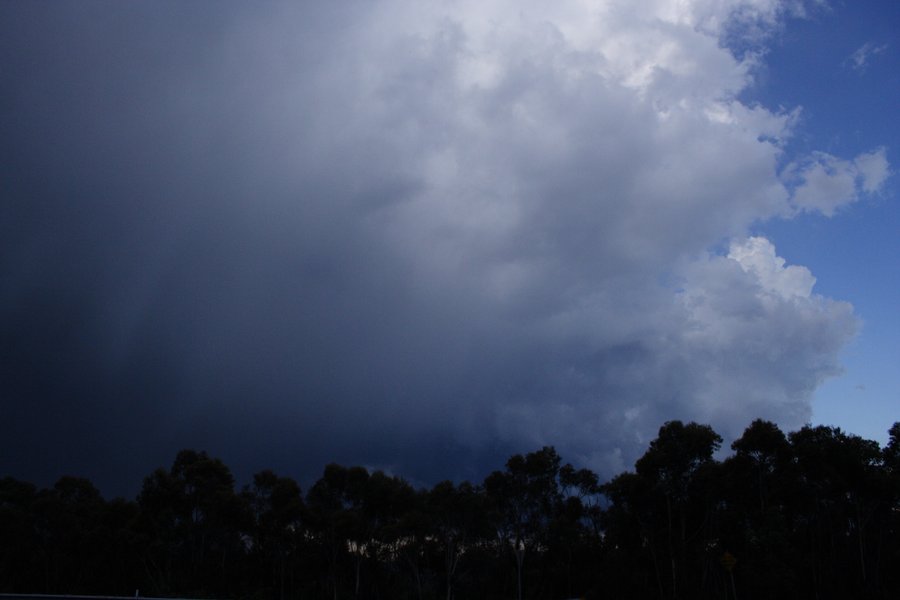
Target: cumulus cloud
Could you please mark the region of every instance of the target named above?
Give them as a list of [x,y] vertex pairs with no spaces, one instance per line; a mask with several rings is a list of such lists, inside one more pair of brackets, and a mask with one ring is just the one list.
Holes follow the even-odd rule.
[[800,181],[793,192],[791,203],[796,211],[818,211],[827,216],[833,216],[840,207],[857,201],[862,193],[871,194],[880,191],[889,174],[889,166],[886,156],[885,149],[881,148],[871,152],[861,154],[852,160],[844,160],[826,153],[818,152],[798,163],[787,167],[786,174],[789,179],[796,179]]
[[786,266],[783,258],[776,256],[774,245],[764,238],[758,237],[752,237],[741,243],[733,241],[727,256],[741,265],[744,271],[753,274],[764,291],[775,294],[783,298],[804,297],[809,297],[816,280],[806,267],[796,266]]
[[779,422],[801,423],[809,420],[809,395],[825,378],[841,372],[836,353],[854,335],[857,324],[850,305],[812,294],[815,279],[806,268],[785,263],[768,240],[758,237],[732,241],[727,256],[712,256],[692,264],[681,299],[688,323],[683,329],[683,351],[705,367],[693,371],[703,379],[695,389],[698,406],[711,422],[720,423],[725,435],[737,435],[742,424],[757,414]]
[[[26,405],[23,423],[49,408],[86,423],[73,444],[101,428],[110,439],[79,451],[93,460],[115,444],[206,445],[239,465],[314,469],[330,459],[392,467],[415,478],[477,475],[507,452],[547,444],[607,474],[628,466],[664,419],[702,420],[731,435],[759,415],[795,427],[808,419],[810,394],[823,379],[840,371],[836,356],[857,326],[850,305],[815,296],[810,271],[784,262],[766,239],[744,237],[752,223],[813,209],[827,214],[882,185],[889,171],[884,149],[849,160],[822,154],[793,160],[788,171],[778,172],[796,115],[740,102],[762,52],[732,53],[724,41],[743,32],[757,45],[793,5],[769,0],[490,2],[377,2],[228,5],[214,18],[192,13],[161,15],[119,5],[89,26],[80,14],[50,22],[43,37],[14,47],[42,68],[4,75],[22,114],[4,145],[18,144],[16,186],[7,194],[18,231],[4,238],[4,268],[3,319],[25,323],[12,338],[21,371],[5,380],[9,398]],[[733,238],[727,255],[713,250]]]

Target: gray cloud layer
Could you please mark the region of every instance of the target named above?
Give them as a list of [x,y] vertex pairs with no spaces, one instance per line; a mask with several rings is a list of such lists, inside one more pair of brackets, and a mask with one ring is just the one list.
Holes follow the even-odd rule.
[[738,101],[758,59],[752,51],[738,59],[722,45],[726,36],[756,48],[787,8],[769,1],[623,2],[415,2],[389,1],[225,4],[216,12],[188,3],[4,4],[0,18],[2,140],[0,227],[0,308],[4,353],[0,469],[40,477],[80,471],[124,490],[121,478],[166,462],[179,446],[204,446],[245,472],[270,466],[305,475],[332,460],[392,467],[412,477],[479,476],[508,452],[553,443],[569,458],[608,473],[628,466],[664,419],[707,421],[729,436],[760,415],[793,428],[808,418],[811,393],[824,378],[839,372],[837,353],[856,330],[851,306],[812,294],[813,277],[804,267],[786,266],[766,239],[746,237],[751,224],[814,209],[828,214],[880,187],[889,172],[883,149],[854,158],[784,156],[795,117]]

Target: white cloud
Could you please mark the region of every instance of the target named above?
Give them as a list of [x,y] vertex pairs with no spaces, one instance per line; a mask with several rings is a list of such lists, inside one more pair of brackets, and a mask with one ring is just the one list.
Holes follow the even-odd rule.
[[885,150],[881,148],[871,152],[861,154],[852,160],[841,159],[826,153],[816,153],[802,162],[793,164],[786,169],[786,178],[799,180],[800,184],[795,188],[790,202],[797,211],[818,211],[827,216],[832,216],[840,207],[858,201],[861,192],[869,194],[879,192],[890,173]]
[[[296,443],[324,444],[365,453],[367,465],[426,461],[438,444],[525,449],[546,442],[601,469],[626,467],[667,418],[705,420],[724,433],[737,433],[758,415],[794,428],[807,420],[812,390],[840,368],[836,357],[857,326],[850,306],[813,295],[814,276],[802,266],[787,266],[767,240],[745,237],[757,222],[813,209],[828,214],[881,187],[890,170],[883,148],[850,160],[832,156],[786,157],[785,142],[797,125],[795,114],[741,102],[765,48],[735,56],[725,42],[742,35],[760,45],[795,4],[764,0],[381,1],[377,2],[291,2],[238,12],[198,56],[178,53],[178,65],[145,70],[164,79],[120,95],[136,105],[104,108],[68,147],[98,149],[79,176],[80,189],[108,189],[109,164],[121,165],[133,203],[150,212],[155,198],[177,198],[177,218],[142,219],[126,242],[175,249],[156,253],[157,266],[109,267],[109,282],[97,299],[147,297],[145,315],[105,307],[101,315],[128,314],[135,336],[149,336],[181,370],[170,396],[180,398],[176,414],[228,415],[249,396],[262,399],[249,419],[295,429]],[[93,125],[130,122],[140,115],[134,138]],[[104,255],[124,262],[146,254],[111,247]],[[164,156],[180,176],[158,172],[149,157]],[[128,162],[108,149],[146,147]],[[710,250],[733,238],[727,257]]]
[[879,192],[890,174],[889,164],[886,157],[886,152],[884,147],[872,152],[861,154],[854,159],[854,165],[859,175],[860,185],[863,191],[870,194]]
[[[788,8],[778,1],[586,2],[461,1],[436,4],[397,0],[374,4],[333,41],[328,57],[296,86],[296,105],[269,116],[301,147],[292,155],[329,157],[318,187],[337,190],[347,214],[326,194],[318,211],[348,219],[374,252],[373,273],[402,272],[403,301],[391,301],[380,318],[400,329],[380,331],[364,341],[372,378],[363,377],[349,394],[363,398],[374,383],[393,399],[392,427],[399,436],[425,435],[438,428],[476,447],[497,438],[517,447],[550,442],[596,466],[627,463],[664,419],[681,418],[708,421],[725,433],[736,433],[758,415],[795,427],[808,420],[810,395],[823,379],[838,372],[837,352],[856,330],[851,306],[811,295],[815,278],[802,266],[786,266],[769,242],[758,237],[732,243],[727,257],[708,254],[722,239],[742,238],[752,223],[809,209],[829,213],[882,185],[888,166],[882,149],[849,161],[821,153],[799,161],[781,178],[777,168],[796,115],[743,104],[737,95],[751,82],[759,55],[734,56],[721,41],[743,28],[762,38]],[[370,319],[366,298],[381,296],[376,279],[347,282],[345,309]],[[261,85],[284,94],[292,77],[290,61]],[[344,331],[327,342],[336,356],[358,340]],[[362,368],[351,356],[343,365],[351,382]],[[415,359],[395,349],[398,339],[415,349]],[[302,18],[292,6],[278,22]],[[333,240],[324,239],[321,254],[334,253]],[[317,320],[333,321],[326,306]],[[784,181],[799,182],[791,194]]]
[[758,416],[784,423],[801,423],[810,419],[809,395],[825,378],[842,372],[836,354],[854,335],[858,324],[848,303],[830,300],[813,294],[814,278],[805,267],[787,266],[769,241],[763,238],[755,237],[732,242],[728,257],[711,256],[690,266],[682,299],[691,325],[685,328],[683,352],[705,366],[693,376],[702,376],[702,383],[696,388],[699,410],[706,410],[708,420],[718,423],[726,435],[736,435],[747,421]]
[[865,72],[871,61],[875,56],[884,52],[888,48],[888,44],[877,44],[873,42],[867,42],[855,51],[848,57],[847,61],[854,70],[861,72]]
[[774,246],[765,238],[757,237],[751,237],[742,242],[732,241],[728,255],[729,258],[739,263],[744,271],[753,274],[758,280],[763,290],[777,295],[786,299],[797,297],[809,297],[816,280],[806,267],[796,266],[785,266],[784,259],[776,255]]

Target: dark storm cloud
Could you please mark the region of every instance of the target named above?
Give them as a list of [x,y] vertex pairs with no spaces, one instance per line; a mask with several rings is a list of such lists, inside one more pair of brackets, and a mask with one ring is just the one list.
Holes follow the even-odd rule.
[[[759,220],[817,206],[797,170],[796,204],[774,169],[792,118],[734,101],[750,69],[718,45],[713,25],[729,15],[728,2],[707,15],[701,5],[653,19],[598,2],[596,13],[574,4],[561,10],[462,2],[437,8],[399,2],[206,4],[176,3],[7,3],[0,7],[2,200],[0,207],[0,311],[3,345],[0,471],[47,481],[64,472],[86,474],[111,491],[133,492],[138,478],[189,445],[222,456],[242,477],[267,466],[307,478],[330,460],[387,467],[419,480],[456,476],[479,477],[511,451],[551,442],[573,459],[606,471],[627,466],[640,444],[667,418],[711,420],[727,434],[760,416],[802,423],[815,385],[837,370],[836,353],[855,329],[851,309],[784,284],[806,276],[785,269],[766,242],[737,242],[730,256],[709,256],[707,250]],[[871,191],[860,166],[852,192]],[[774,17],[761,2],[760,24]]]

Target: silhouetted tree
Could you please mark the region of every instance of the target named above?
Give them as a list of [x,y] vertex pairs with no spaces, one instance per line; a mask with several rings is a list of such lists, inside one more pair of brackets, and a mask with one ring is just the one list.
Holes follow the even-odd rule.
[[797,472],[791,447],[785,435],[775,424],[758,419],[754,421],[732,445],[735,454],[724,462],[721,486],[725,506],[721,516],[721,547],[716,550],[731,552],[740,559],[741,584],[747,594],[756,597],[777,598],[795,596],[800,593],[801,586],[795,575],[793,565],[797,560],[789,551],[793,510],[792,505],[796,490]]
[[494,512],[500,552],[510,552],[515,559],[517,599],[522,600],[523,594],[524,561],[526,557],[541,551],[546,547],[550,524],[557,510],[562,497],[558,479],[561,459],[553,447],[546,447],[526,455],[515,455],[506,462],[506,471],[495,471],[486,478],[484,487]]
[[[691,423],[686,425],[679,421],[671,421],[663,425],[647,451],[635,464],[636,473],[650,482],[655,496],[659,499],[658,508],[664,513],[665,531],[662,537],[658,531],[656,538],[664,537],[665,545],[657,551],[658,555],[666,555],[669,566],[669,593],[673,599],[699,589],[700,572],[705,570],[705,566],[688,571],[690,559],[701,559],[705,554],[702,550],[708,536],[702,536],[710,515],[709,498],[703,496],[698,484],[702,470],[713,467],[713,455],[723,439],[708,426]],[[701,549],[688,547],[700,543]]]
[[272,597],[283,600],[295,591],[295,576],[299,570],[305,535],[304,513],[305,509],[300,487],[292,478],[280,477],[270,470],[264,470],[254,475],[252,486],[247,486],[242,495],[250,509],[252,517],[252,527],[248,543],[250,556],[255,562],[257,585],[269,589]]
[[38,535],[38,528],[35,519],[34,504],[37,497],[37,489],[33,484],[5,476],[0,482],[0,592],[9,593],[17,592],[21,590],[46,591],[45,582],[42,572],[48,565],[51,557],[44,555],[47,550]]
[[244,534],[250,529],[250,513],[245,501],[234,490],[234,480],[228,468],[219,459],[210,457],[204,452],[185,450],[179,452],[170,470],[159,469],[145,479],[138,501],[140,509],[140,530],[143,534],[145,550],[144,563],[153,589],[163,594],[175,591],[203,594],[224,594],[234,586],[233,578],[240,572],[234,565],[245,552]]
[[[799,508],[797,533],[808,540],[811,586],[820,593],[839,592],[847,594],[874,593],[867,556],[870,552],[867,541],[869,525],[880,509],[886,509],[883,484],[879,476],[882,454],[877,443],[844,433],[838,428],[823,426],[807,426],[789,436],[797,465],[800,485],[797,496],[803,503]],[[842,568],[844,577],[835,577]],[[857,567],[848,571],[849,564]]]
[[886,447],[832,427],[808,426],[786,436],[774,423],[755,419],[731,446],[733,454],[720,463],[713,457],[722,440],[709,426],[674,421],[664,424],[632,472],[621,473],[601,486],[595,473],[565,464],[552,447],[510,457],[503,470],[492,472],[481,486],[446,481],[417,492],[402,478],[362,468],[330,464],[304,497],[297,482],[264,469],[237,495],[230,470],[219,460],[193,450],[180,451],[169,469],[158,469],[146,477],[136,503],[118,498],[107,503],[89,480],[65,476],[47,490],[8,477],[0,480],[0,591],[130,595],[134,589],[157,596],[244,597],[254,600],[344,599],[525,598],[547,600],[580,596],[590,598],[807,599],[854,598],[886,600],[900,596],[900,576],[894,566],[900,562],[900,422],[892,425]]
[[446,600],[453,600],[456,579],[461,570],[461,565],[466,554],[472,555],[473,551],[489,536],[490,526],[487,516],[484,496],[480,490],[467,482],[456,485],[449,481],[445,481],[436,485],[428,494],[426,500],[426,514],[430,522],[430,529],[438,548],[444,583],[444,596]]

